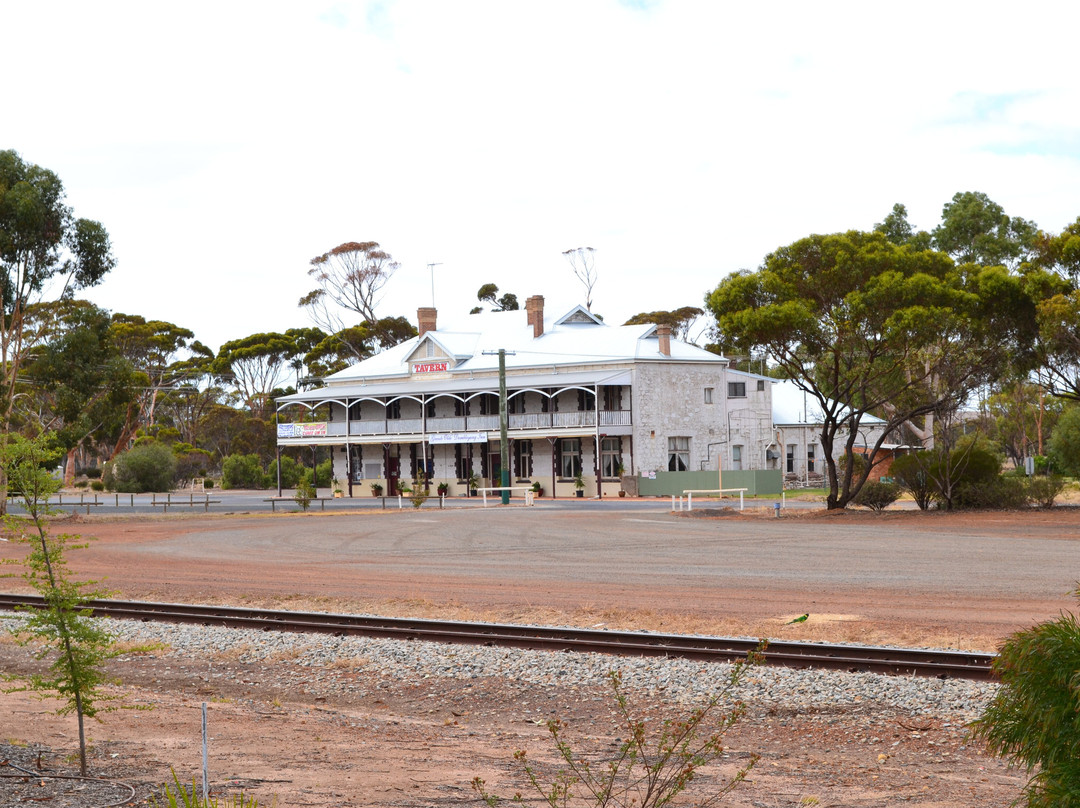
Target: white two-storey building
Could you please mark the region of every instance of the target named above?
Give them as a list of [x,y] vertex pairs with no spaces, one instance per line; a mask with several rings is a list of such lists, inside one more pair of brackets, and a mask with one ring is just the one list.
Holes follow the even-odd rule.
[[524,311],[480,313],[439,328],[434,308],[419,309],[419,336],[327,378],[323,388],[278,399],[279,423],[278,446],[333,446],[335,478],[348,482],[349,496],[367,495],[373,482],[392,495],[403,481],[419,479],[432,487],[447,482],[451,495],[464,493],[473,474],[487,485],[500,484],[499,350],[505,351],[511,485],[539,483],[548,495],[572,496],[580,474],[586,496],[617,494],[622,474],[726,468],[764,469],[772,434],[770,380],[730,369],[725,358],[672,338],[668,326],[609,326],[580,306],[556,318],[545,314],[543,297],[529,297]]

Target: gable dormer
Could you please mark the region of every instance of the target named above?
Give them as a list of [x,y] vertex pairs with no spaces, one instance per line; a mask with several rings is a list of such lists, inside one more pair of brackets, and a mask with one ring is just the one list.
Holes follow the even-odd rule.
[[603,321],[583,306],[579,304],[572,309],[566,314],[556,321],[555,325],[604,325]]
[[457,363],[457,358],[439,341],[434,332],[427,331],[419,340],[413,351],[409,353],[405,359],[410,375],[426,375],[448,373]]

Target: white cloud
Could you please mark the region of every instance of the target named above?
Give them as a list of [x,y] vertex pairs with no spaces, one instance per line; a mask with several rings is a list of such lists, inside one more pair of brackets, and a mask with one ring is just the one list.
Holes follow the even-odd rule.
[[468,311],[482,282],[492,281],[522,297],[536,292],[566,309],[583,297],[560,252],[582,244],[597,247],[597,308],[614,322],[642,310],[694,304],[729,271],[757,265],[766,253],[805,234],[871,226],[901,200],[919,227],[933,228],[944,203],[958,190],[982,190],[1010,211],[1056,230],[1079,215],[1075,67],[1070,37],[1078,16],[1071,4],[1033,3],[1018,15],[1003,4],[734,4],[703,2],[430,2],[389,3],[93,3],[25,4],[0,11],[7,63],[20,65],[19,81],[6,92],[5,144],[62,176],[78,214],[100,219],[111,232],[120,264],[93,298],[109,308],[173,320],[213,345],[254,332],[306,324],[295,302],[307,289],[308,259],[345,240],[377,240],[403,263],[383,309],[409,315],[431,301],[428,262],[436,261],[436,304],[443,310]]

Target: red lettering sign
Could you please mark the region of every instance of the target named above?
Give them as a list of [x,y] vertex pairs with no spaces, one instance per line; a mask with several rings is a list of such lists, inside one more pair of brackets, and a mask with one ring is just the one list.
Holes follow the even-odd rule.
[[420,363],[414,364],[413,369],[413,373],[445,372],[449,370],[449,363],[445,361],[440,362]]

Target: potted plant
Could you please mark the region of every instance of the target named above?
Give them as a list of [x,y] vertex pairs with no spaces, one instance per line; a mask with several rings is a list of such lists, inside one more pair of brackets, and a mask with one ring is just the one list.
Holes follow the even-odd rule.
[[479,487],[480,477],[475,472],[471,472],[467,479],[467,483],[470,494],[473,497],[477,496],[477,488]]
[[441,498],[447,495],[449,491],[449,484],[445,481],[439,483],[437,487],[437,493]]
[[531,489],[535,497],[541,497],[543,494],[543,489],[539,482],[540,481],[532,482]]
[[382,484],[378,483],[373,483],[370,485],[373,497],[378,497],[382,496],[384,488]]
[[576,490],[576,497],[583,498],[584,494],[585,482],[582,474],[580,470],[574,478],[574,486]]
[[615,470],[616,474],[620,481],[620,489],[618,493],[618,497],[626,497],[626,491],[622,489],[621,485],[622,479],[625,473],[625,468],[620,459],[617,463]]
[[339,479],[336,477],[334,477],[332,482],[333,486],[333,498],[342,498],[344,493]]

